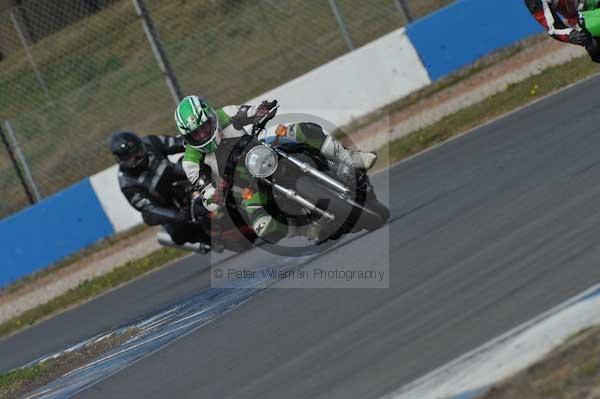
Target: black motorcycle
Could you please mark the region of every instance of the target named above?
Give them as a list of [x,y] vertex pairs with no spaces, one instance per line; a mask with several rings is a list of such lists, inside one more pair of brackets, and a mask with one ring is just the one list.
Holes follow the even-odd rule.
[[[316,224],[323,232],[323,238],[319,243],[340,238],[344,234],[358,232],[362,230],[373,231],[387,223],[390,213],[387,207],[378,200],[368,176],[365,171],[356,171],[327,159],[321,155],[318,150],[303,143],[280,139],[281,133],[271,142],[259,139],[259,135],[265,130],[266,123],[275,116],[278,107],[274,107],[260,122],[253,126],[252,133],[241,137],[231,151],[227,160],[224,176],[225,185],[242,191],[243,196],[258,192],[266,199],[266,210],[273,215],[284,215],[296,225]],[[229,209],[234,212],[240,207],[229,205]],[[229,204],[233,202],[229,196]],[[286,127],[281,125],[282,131]]]

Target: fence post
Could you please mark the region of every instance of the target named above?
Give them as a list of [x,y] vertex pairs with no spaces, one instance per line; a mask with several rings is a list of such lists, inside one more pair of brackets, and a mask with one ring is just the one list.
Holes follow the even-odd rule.
[[0,133],[1,139],[8,153],[12,163],[13,167],[15,170],[21,184],[26,194],[30,204],[32,205],[36,202],[29,188],[26,183],[25,179],[19,166],[18,162],[5,134],[4,130],[0,124]]
[[166,82],[175,103],[178,104],[183,96],[178,82],[176,76],[164,51],[157,31],[156,30],[154,24],[143,0],[132,0],[138,15],[142,20],[144,30],[155,57],[161,71],[165,77]]
[[414,20],[414,16],[413,16],[410,8],[407,2],[407,0],[397,0],[396,3],[400,10],[402,12],[408,23],[410,23]]
[[24,173],[24,177],[28,186],[33,192],[35,202],[39,202],[42,198],[42,197],[36,183],[35,182],[28,164],[18,143],[16,136],[12,127],[8,120],[4,122],[6,133],[10,141],[15,154],[19,161]]
[[329,0],[330,6],[334,14],[339,27],[346,44],[350,51],[354,50],[354,46],[352,40],[342,16],[342,15],[337,5],[336,0]]
[[49,92],[49,90],[45,82],[42,77],[36,62],[35,61],[31,52],[26,38],[12,9],[9,13],[17,34],[26,54],[28,60],[31,65],[37,80],[47,98],[51,103],[51,98]]

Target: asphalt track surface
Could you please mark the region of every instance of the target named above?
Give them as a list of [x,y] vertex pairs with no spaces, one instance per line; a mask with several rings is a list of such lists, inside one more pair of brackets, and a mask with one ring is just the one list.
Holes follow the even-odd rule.
[[[76,396],[82,398],[355,398],[366,399],[379,397],[419,377],[554,306],[600,281],[600,150],[600,93],[600,78],[595,78],[540,102],[449,143],[389,169],[391,217],[389,248],[392,261],[390,289],[270,289],[216,320]],[[0,368],[9,368],[171,304],[208,286],[210,275],[198,270],[199,259],[194,256],[0,342]],[[349,259],[376,260],[385,255],[375,248],[387,236],[377,232],[348,242],[322,257],[323,263],[345,265]]]

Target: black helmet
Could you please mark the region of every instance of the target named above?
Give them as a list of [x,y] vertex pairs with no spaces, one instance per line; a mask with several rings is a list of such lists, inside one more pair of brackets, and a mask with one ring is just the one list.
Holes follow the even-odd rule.
[[140,166],[147,158],[146,150],[143,142],[137,135],[131,132],[119,132],[113,134],[111,139],[110,148],[118,164],[125,168],[132,169]]

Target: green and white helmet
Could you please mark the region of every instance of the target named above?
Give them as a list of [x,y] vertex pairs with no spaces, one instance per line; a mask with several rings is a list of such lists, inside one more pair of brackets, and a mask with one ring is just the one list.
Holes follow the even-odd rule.
[[187,96],[180,102],[175,111],[174,116],[177,127],[179,131],[186,143],[200,151],[206,153],[210,153],[215,151],[220,143],[222,136],[220,131],[219,120],[216,112],[210,104],[197,96]]

